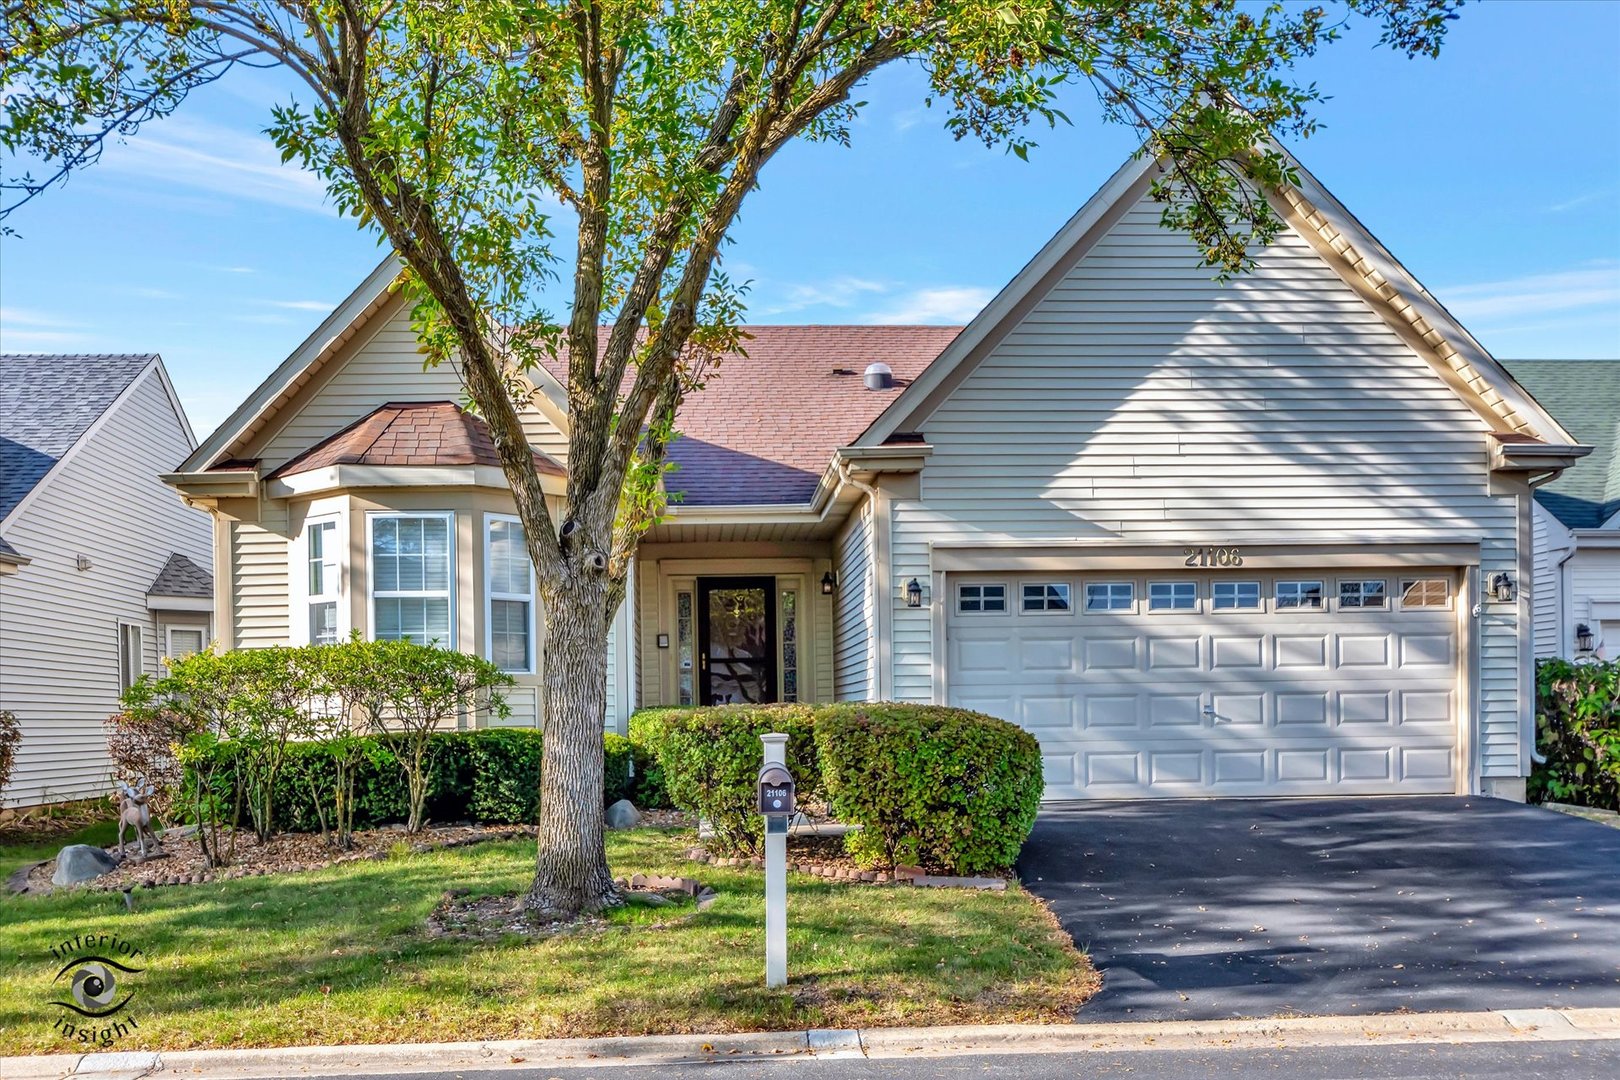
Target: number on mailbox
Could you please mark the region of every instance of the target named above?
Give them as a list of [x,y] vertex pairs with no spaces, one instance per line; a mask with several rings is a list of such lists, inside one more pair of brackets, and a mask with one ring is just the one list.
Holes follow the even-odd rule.
[[760,813],[767,816],[790,815],[795,814],[795,781],[784,767],[775,764],[763,767],[759,773],[758,792],[758,808]]

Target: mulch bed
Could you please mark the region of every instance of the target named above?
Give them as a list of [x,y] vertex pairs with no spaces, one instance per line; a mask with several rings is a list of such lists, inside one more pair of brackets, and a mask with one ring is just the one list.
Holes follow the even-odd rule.
[[[606,929],[612,924],[600,916],[590,915],[558,922],[537,919],[524,910],[522,894],[469,897],[452,889],[426,920],[429,935],[490,943],[511,936],[533,939],[568,933]],[[667,909],[670,918],[642,925],[638,928],[653,931],[675,925],[708,906],[716,893],[693,879],[638,876],[616,880],[626,905]]]
[[[847,854],[842,837],[837,835],[789,835],[787,846],[787,869],[792,872],[850,884],[908,884],[935,887],[960,887],[999,890],[1006,888],[1006,877],[956,877],[934,876],[919,867],[898,866],[890,870],[864,870]],[[687,851],[687,857],[693,861],[721,867],[763,869],[764,859],[759,857],[717,857],[700,846]]]

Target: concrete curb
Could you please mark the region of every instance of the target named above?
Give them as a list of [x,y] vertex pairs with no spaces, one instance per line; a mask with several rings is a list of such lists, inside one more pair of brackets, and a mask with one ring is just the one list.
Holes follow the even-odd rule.
[[1057,1025],[1010,1025],[822,1030],[711,1035],[686,1035],[418,1044],[295,1047],[252,1050],[99,1053],[0,1058],[0,1076],[8,1080],[60,1080],[67,1077],[119,1080],[176,1076],[245,1080],[262,1080],[294,1074],[399,1075],[424,1072],[712,1063],[798,1056],[892,1058],[994,1054],[1121,1052],[1137,1050],[1217,1050],[1396,1043],[1455,1043],[1620,1040],[1620,1008],[1603,1009],[1545,1009],[1253,1020]]

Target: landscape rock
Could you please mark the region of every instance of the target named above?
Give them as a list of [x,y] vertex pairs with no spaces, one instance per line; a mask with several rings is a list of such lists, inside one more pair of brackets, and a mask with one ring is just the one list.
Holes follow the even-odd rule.
[[92,880],[117,868],[118,861],[102,849],[88,845],[77,844],[65,846],[58,854],[56,867],[51,883],[61,886],[73,885]]
[[633,828],[639,825],[641,821],[641,814],[629,799],[621,799],[608,807],[605,812],[605,821],[608,828],[615,829],[624,829]]

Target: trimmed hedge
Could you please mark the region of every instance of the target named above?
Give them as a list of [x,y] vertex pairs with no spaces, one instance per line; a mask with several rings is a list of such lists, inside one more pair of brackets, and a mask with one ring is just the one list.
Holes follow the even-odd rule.
[[1043,790],[1041,759],[1036,738],[1015,725],[981,714],[931,705],[849,703],[834,705],[721,706],[643,710],[631,718],[631,739],[651,750],[672,803],[710,821],[717,850],[757,852],[763,835],[763,819],[756,812],[757,775],[761,760],[760,735],[774,730],[788,734],[787,764],[795,779],[800,802],[825,797],[838,820],[863,827],[845,840],[850,852],[865,865],[917,864],[954,873],[972,873],[1009,868],[1032,826]]
[[1533,801],[1556,801],[1620,812],[1620,661],[1603,662],[1550,659],[1537,662],[1537,743],[1548,762],[1536,766],[1529,782],[1529,795]]
[[[533,729],[495,728],[437,733],[431,737],[427,818],[439,822],[468,821],[489,824],[535,824],[538,818],[538,798],[542,743],[540,732]],[[336,779],[328,745],[316,742],[291,743],[275,795],[274,820],[277,829],[310,833],[322,827],[316,805],[326,806]],[[405,781],[389,747],[395,736],[375,735],[360,737],[363,750],[355,778],[355,828],[372,828],[408,820],[409,804]],[[663,796],[647,783],[648,754],[617,733],[604,734],[605,806],[628,797],[640,807],[661,802]],[[211,750],[228,762],[236,750],[226,741]],[[230,777],[235,771],[224,767],[219,774]]]
[[939,706],[914,706],[880,703],[829,706],[816,710],[815,737],[828,799],[835,818],[863,826],[846,839],[850,851],[863,866],[917,864],[959,874],[972,874],[1010,869],[1034,823],[1044,786],[1039,743],[1032,734],[1014,724],[976,712]]
[[803,705],[730,705],[707,707],[672,707],[641,710],[630,717],[630,740],[647,749],[656,762],[658,781],[674,806],[701,815],[713,828],[717,846],[723,850],[758,851],[763,838],[763,819],[757,812],[757,782],[761,759],[760,735],[773,732],[787,733],[786,764],[794,776],[799,800],[820,793],[820,774],[812,732],[812,707]]

